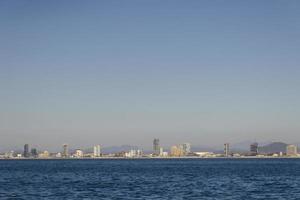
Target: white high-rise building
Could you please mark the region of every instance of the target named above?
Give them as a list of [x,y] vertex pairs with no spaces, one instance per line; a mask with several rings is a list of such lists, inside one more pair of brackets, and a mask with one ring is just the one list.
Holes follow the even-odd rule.
[[163,156],[163,149],[164,148],[160,147],[159,156]]
[[96,145],[94,146],[93,155],[95,157],[100,157],[101,156],[101,152],[100,145]]
[[182,149],[184,154],[187,155],[191,152],[191,147],[190,143],[186,143],[182,144]]

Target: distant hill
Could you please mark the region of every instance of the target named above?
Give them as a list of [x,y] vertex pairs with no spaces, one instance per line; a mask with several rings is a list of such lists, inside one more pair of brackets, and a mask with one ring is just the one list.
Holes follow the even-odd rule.
[[284,153],[286,152],[286,148],[288,144],[281,142],[276,142],[263,146],[259,147],[258,150],[259,153],[269,153],[267,154],[274,153],[282,152]]
[[136,146],[127,145],[123,145],[121,146],[115,146],[107,147],[103,147],[101,150],[102,153],[115,153],[125,151],[129,151],[133,149],[141,149]]
[[198,146],[191,146],[191,150],[192,152],[196,152],[207,151],[214,152],[217,150],[215,148],[204,146],[196,145]]
[[[116,153],[125,151],[129,151],[133,149],[141,149],[136,146],[127,145],[124,145],[120,146],[113,146],[105,147],[101,147],[101,153],[107,154],[108,153]],[[93,148],[85,148],[83,149],[82,150],[86,153],[93,153]],[[72,154],[75,153],[76,149],[71,149],[68,151]]]
[[236,143],[230,144],[230,149],[233,150],[244,152],[245,152],[249,151],[250,147],[250,143],[251,144],[255,141],[249,140],[245,141],[244,141]]

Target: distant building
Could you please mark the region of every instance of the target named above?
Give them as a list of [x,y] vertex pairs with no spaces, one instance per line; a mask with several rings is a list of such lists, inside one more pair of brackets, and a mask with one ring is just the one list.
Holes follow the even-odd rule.
[[184,155],[184,154],[183,150],[182,145],[174,145],[176,146],[172,146],[170,150],[170,156],[176,157],[180,157]]
[[63,144],[63,151],[61,155],[63,157],[65,157],[63,158],[69,157],[69,153],[68,146],[67,144]]
[[297,146],[295,145],[287,145],[286,150],[286,155],[289,156],[297,156],[298,152],[297,151]]
[[250,146],[250,154],[254,156],[256,156],[258,153],[258,143],[254,142],[256,143],[252,143]]
[[32,148],[31,151],[31,156],[35,158],[37,158],[38,157],[38,153],[36,148]]
[[4,156],[6,158],[13,158],[15,153],[13,152],[15,151],[9,151],[11,152],[6,152]]
[[194,154],[200,157],[215,157],[215,154],[212,152],[194,152]]
[[168,156],[168,152],[165,152],[163,148],[161,146],[160,149],[159,156],[162,157],[167,157]]
[[177,146],[172,146],[170,149],[170,156],[178,156],[179,153],[177,152],[179,151]]
[[163,152],[164,154],[163,150],[163,149],[164,148],[160,147],[159,156],[163,156]]
[[185,155],[189,155],[187,154],[191,153],[191,147],[190,143],[185,143],[183,144],[182,145],[183,154]]
[[29,144],[25,144],[24,147],[23,157],[24,156],[26,158],[30,157],[29,146]]
[[95,145],[93,149],[93,156],[96,157],[100,157],[101,156],[101,152],[100,145]]
[[83,151],[78,149],[75,151],[74,157],[78,158],[82,158],[84,155]]
[[279,156],[283,156],[283,152],[281,152],[280,151]]
[[131,158],[135,158],[143,156],[142,155],[142,151],[140,150],[130,150],[130,151],[125,153],[125,157]]
[[159,156],[164,157],[168,157],[168,152],[161,152],[163,153]]
[[156,137],[153,141],[153,150],[155,155],[159,155],[160,151],[159,139],[157,138]]
[[119,152],[118,152],[114,154],[114,157],[125,157],[127,152],[123,151]]
[[44,151],[44,152],[39,154],[39,158],[49,158],[49,154],[50,155],[48,151]]
[[225,143],[224,146],[224,153],[225,157],[228,157],[230,153],[229,147],[229,143]]

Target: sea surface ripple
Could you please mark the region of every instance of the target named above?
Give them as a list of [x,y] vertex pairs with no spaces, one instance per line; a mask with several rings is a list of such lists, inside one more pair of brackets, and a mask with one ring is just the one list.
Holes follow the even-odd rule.
[[132,199],[136,200],[145,199],[175,200],[186,199],[205,199],[210,200],[223,199],[227,200],[244,199],[300,199],[300,159],[99,159],[95,160],[0,160],[0,199],[113,199]]

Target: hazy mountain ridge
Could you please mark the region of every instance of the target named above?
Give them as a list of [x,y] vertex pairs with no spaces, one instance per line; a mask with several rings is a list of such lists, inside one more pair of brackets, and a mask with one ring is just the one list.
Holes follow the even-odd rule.
[[271,143],[267,145],[258,147],[258,152],[261,153],[277,153],[281,152],[286,153],[286,148],[288,144],[281,142],[275,142]]

